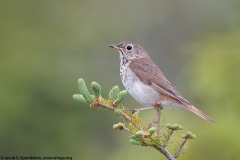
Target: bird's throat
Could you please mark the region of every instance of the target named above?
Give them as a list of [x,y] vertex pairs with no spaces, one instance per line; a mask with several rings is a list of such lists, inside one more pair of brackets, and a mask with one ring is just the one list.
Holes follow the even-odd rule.
[[129,62],[129,60],[125,57],[127,56],[121,55],[120,56],[120,62],[121,60],[120,65],[122,66],[126,66]]

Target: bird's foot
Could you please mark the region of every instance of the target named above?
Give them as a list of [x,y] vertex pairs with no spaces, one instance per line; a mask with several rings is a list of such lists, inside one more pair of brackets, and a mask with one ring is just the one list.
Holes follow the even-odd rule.
[[154,106],[147,106],[149,107],[145,107],[134,109],[130,109],[132,112],[133,115],[135,112],[151,109],[156,107]]
[[152,104],[156,110],[160,110],[160,112],[163,108],[161,102],[156,102]]

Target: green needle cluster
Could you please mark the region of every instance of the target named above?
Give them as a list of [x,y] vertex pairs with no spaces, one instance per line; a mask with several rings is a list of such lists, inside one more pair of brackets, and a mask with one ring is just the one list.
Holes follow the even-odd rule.
[[[79,90],[81,94],[75,94],[73,95],[73,99],[84,104],[88,105],[94,103],[95,99],[102,99],[101,94],[101,86],[96,82],[92,82],[91,85],[92,94],[91,95],[88,89],[84,80],[85,79],[80,78],[78,81],[78,84]],[[126,95],[127,95],[127,91],[125,90],[120,91],[120,90],[118,86],[114,86],[109,92],[108,97],[109,100],[112,100],[114,105],[117,105],[122,102]]]

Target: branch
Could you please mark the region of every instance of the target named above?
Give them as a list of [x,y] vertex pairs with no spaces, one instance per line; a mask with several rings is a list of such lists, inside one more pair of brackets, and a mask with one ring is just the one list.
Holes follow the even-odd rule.
[[131,122],[136,128],[140,130],[140,127],[131,120],[131,117],[130,117],[122,111],[117,109],[118,108],[116,108],[112,106],[110,106],[106,104],[100,103],[102,102],[97,102],[97,103],[93,105],[98,106],[100,106],[107,109],[118,112],[117,114],[120,116],[124,117],[127,122]]
[[169,160],[176,160],[180,154],[184,152],[186,148],[186,143],[188,139],[194,139],[196,136],[190,132],[188,132],[181,137],[184,139],[181,144],[178,144],[178,147],[174,156],[169,152],[166,148],[174,133],[176,133],[175,131],[181,130],[184,128],[177,124],[166,124],[167,132],[160,132],[164,125],[165,124],[160,123],[160,109],[157,113],[157,123],[155,124],[155,120],[148,125],[146,125],[139,116],[137,112],[133,113],[133,111],[127,108],[121,104],[124,98],[127,94],[127,90],[120,91],[119,86],[114,86],[110,91],[108,95],[108,99],[101,98],[101,87],[98,83],[94,82],[91,83],[91,90],[93,91],[93,95],[90,94],[83,79],[79,79],[78,82],[79,89],[81,94],[77,94],[73,95],[73,99],[91,107],[94,107],[103,109],[107,109],[112,111],[118,116],[125,119],[128,123],[127,126],[122,123],[118,123],[113,125],[113,129],[124,130],[132,134],[130,141],[131,144],[135,145],[152,147],[159,151],[162,154]]
[[186,143],[187,141],[187,139],[185,138],[180,146],[178,150],[175,154],[174,157],[176,157],[176,158],[180,155],[181,151]]
[[182,141],[181,145],[179,145],[179,147],[177,151],[174,156],[176,158],[182,153],[184,153],[184,149],[185,150],[187,146],[186,147],[187,143],[187,140],[190,139],[195,139],[196,137],[196,135],[191,133],[190,131],[188,132],[187,133],[182,135],[183,140]]
[[158,150],[160,152],[165,156],[166,156],[168,160],[176,160],[176,158],[169,153],[167,149],[163,147],[159,147]]

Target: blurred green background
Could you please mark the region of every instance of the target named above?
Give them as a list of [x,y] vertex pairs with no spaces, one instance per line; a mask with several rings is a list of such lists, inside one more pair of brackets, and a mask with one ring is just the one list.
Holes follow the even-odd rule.
[[[84,78],[88,85],[93,81],[100,83],[105,97],[112,86],[118,85],[123,89],[119,76],[119,60],[117,51],[108,48],[109,44],[127,40],[138,42],[147,50],[154,61],[163,71],[169,80],[176,86],[183,96],[218,122],[212,125],[191,113],[183,110],[167,109],[163,111],[167,122],[180,124],[184,126],[186,131],[190,130],[198,136],[196,140],[190,142],[190,150],[178,159],[212,160],[239,159],[240,147],[240,115],[240,13],[240,2],[236,0],[191,0],[148,0],[125,0],[117,1],[105,0],[101,1],[95,0],[90,1],[84,0],[75,1],[71,0],[1,0],[0,5],[0,110],[0,155],[45,156],[72,156],[75,160],[86,159],[102,159],[109,160],[136,159],[140,160],[151,159],[163,159],[163,156],[151,148],[134,146],[129,143],[129,134],[112,130],[112,124],[122,121],[108,111],[99,111],[93,108],[85,107],[73,100],[71,95],[78,93],[77,78]],[[128,95],[124,104],[133,108],[141,106]],[[153,111],[142,112],[143,117],[149,120],[153,117]]]

